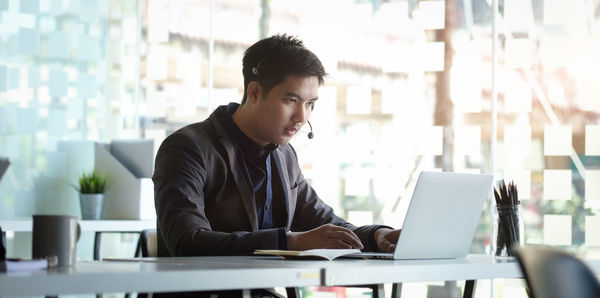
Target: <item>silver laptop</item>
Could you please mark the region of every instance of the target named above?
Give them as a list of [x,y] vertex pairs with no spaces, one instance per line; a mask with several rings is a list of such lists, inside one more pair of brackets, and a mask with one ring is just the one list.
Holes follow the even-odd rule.
[[482,211],[484,203],[490,192],[493,181],[493,174],[469,174],[446,172],[422,172],[419,177],[414,190],[394,253],[374,253],[366,252],[350,255],[350,257],[396,259],[428,259],[459,258],[464,257],[468,254]]

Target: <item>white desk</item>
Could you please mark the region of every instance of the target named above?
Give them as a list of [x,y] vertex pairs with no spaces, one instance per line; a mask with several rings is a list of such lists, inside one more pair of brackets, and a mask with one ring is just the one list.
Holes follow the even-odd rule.
[[[392,297],[400,297],[402,282],[409,282],[447,281],[454,280],[465,280],[465,285],[463,297],[473,297],[477,280],[505,278],[523,278],[522,273],[516,260],[498,259],[493,256],[485,255],[469,255],[465,258],[457,259],[423,260],[397,260],[393,261],[372,259],[366,260],[352,260],[338,259],[324,264],[323,286],[344,285],[370,285],[373,290],[378,292],[373,296],[384,297],[383,283],[393,283],[392,292]],[[600,259],[585,261],[596,274],[600,274]]]
[[[357,260],[339,259],[323,264],[326,274],[324,278],[324,285],[351,285],[408,282],[442,281],[451,280],[471,280],[501,278],[521,278],[522,274],[516,261],[496,261],[493,256],[485,255],[468,255],[467,258],[455,259],[425,260],[397,260],[393,261],[372,259],[366,260]],[[599,263],[597,269],[600,273],[600,261]]]
[[100,262],[96,261],[78,262],[75,269],[64,272],[52,271],[0,273],[0,296],[43,295],[136,292],[160,292],[221,290],[321,285],[321,268],[317,266],[295,266],[291,263],[277,259],[245,257],[195,257],[182,259],[178,262],[171,263],[133,262]]
[[[9,273],[0,273],[0,296],[31,295],[45,295],[126,292],[154,292],[220,290],[280,287],[287,287],[377,284],[426,281],[491,279],[498,278],[522,278],[521,273],[516,262],[496,262],[492,256],[470,255],[465,259],[445,260],[407,260],[403,261],[369,260],[353,260],[343,259],[332,261],[294,260],[284,260],[274,257],[201,257],[179,258],[146,258],[144,262],[78,262],[75,269],[68,272],[43,271],[39,272]],[[586,260],[587,263],[596,273],[600,273],[600,260]]]

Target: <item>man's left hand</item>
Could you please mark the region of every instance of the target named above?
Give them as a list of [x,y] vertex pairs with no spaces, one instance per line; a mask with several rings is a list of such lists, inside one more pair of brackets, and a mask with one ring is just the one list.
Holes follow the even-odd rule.
[[392,252],[395,250],[397,241],[401,231],[400,229],[394,230],[386,228],[381,228],[376,230],[374,236],[379,250],[383,252]]

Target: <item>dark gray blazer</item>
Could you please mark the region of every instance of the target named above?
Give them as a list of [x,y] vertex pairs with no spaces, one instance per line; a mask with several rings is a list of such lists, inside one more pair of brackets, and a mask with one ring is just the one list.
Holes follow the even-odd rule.
[[[183,127],[166,138],[160,147],[156,159],[154,176],[155,206],[157,214],[158,246],[158,256],[235,255],[251,254],[255,249],[278,249],[278,229],[259,230],[253,195],[243,173],[238,167],[232,142],[214,113],[207,120]],[[282,185],[286,189],[288,214],[286,231],[305,231],[329,223],[350,228],[359,236],[366,250],[377,250],[372,239],[374,230],[379,226],[365,226],[357,228],[334,214],[332,208],[323,202],[303,177],[295,152],[290,145],[280,145],[274,152],[274,156],[280,164],[283,178]]]

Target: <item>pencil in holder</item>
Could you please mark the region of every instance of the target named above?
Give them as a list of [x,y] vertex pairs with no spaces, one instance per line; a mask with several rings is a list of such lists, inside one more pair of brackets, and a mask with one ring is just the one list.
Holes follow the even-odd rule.
[[520,206],[516,205],[514,206],[497,206],[496,235],[496,247],[495,256],[513,256],[512,248],[518,246],[520,243]]
[[516,185],[512,181],[507,185],[504,181],[500,181],[498,188],[493,189],[496,201],[496,212],[495,229],[496,235],[495,240],[496,242],[494,254],[497,256],[514,256],[512,249],[520,244],[521,234],[520,209],[520,202],[518,199],[518,193]]

